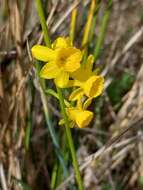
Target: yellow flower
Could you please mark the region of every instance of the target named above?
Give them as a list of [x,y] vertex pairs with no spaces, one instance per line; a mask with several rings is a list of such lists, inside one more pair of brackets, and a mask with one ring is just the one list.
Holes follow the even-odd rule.
[[86,110],[86,109],[89,105],[91,103],[92,99],[90,99],[86,100],[84,104],[82,106],[82,101],[80,97],[77,102],[77,106],[75,107],[73,107],[67,108],[67,115],[68,115],[70,120],[76,123],[79,128],[83,128],[89,125],[89,124],[93,118],[93,112]]
[[82,54],[80,50],[72,46],[72,45],[68,38],[64,38],[60,37],[52,44],[52,48],[44,47],[46,46],[37,45],[33,46],[32,51],[32,53],[33,57],[37,59],[42,61],[47,62],[43,67],[40,72],[40,77],[47,79],[55,79],[55,82],[57,86],[62,88],[66,87],[67,84],[69,80],[69,74],[76,71],[80,66],[80,62],[82,58]]
[[[82,97],[80,97],[77,102],[77,103],[76,107],[70,107],[66,108],[66,111],[70,121],[70,127],[73,127],[75,123],[76,123],[76,124],[79,128],[83,128],[88,126],[92,120],[93,118],[93,112],[86,110],[88,106],[89,106],[92,101],[92,99],[91,98],[87,99],[83,104],[82,101]],[[64,124],[64,120],[62,118],[59,123],[60,125]]]
[[54,41],[52,45],[52,49],[63,48],[72,47],[72,45],[73,47],[72,42],[69,37],[65,38],[64,37],[60,37],[58,38]]
[[94,98],[98,96],[102,93],[104,85],[104,78],[102,76],[98,75],[95,74],[93,70],[92,72],[93,62],[94,60],[92,55],[90,55],[87,60],[87,62],[86,64],[81,66],[78,70],[72,73],[71,76],[74,80],[70,80],[68,83],[68,86],[75,86],[79,87],[79,88],[72,92],[69,98],[69,100],[73,101],[78,99],[81,96],[86,95],[87,97]]
[[68,117],[69,115],[70,120],[75,122],[79,128],[83,128],[88,126],[91,121],[93,117],[93,113],[91,111],[85,110],[81,110],[74,108],[68,108],[67,111]]

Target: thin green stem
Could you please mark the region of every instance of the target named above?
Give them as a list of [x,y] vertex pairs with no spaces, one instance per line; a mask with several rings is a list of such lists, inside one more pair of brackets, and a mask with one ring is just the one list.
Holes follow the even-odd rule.
[[[60,149],[59,142],[58,144],[58,139],[55,131],[52,125],[52,124],[49,112],[47,105],[47,100],[44,92],[45,90],[44,91],[45,85],[44,81],[45,83],[45,81],[39,78],[39,89],[41,97],[43,107],[46,123],[48,127],[49,132],[52,139],[53,143],[55,147],[55,151],[60,162],[64,172],[64,176],[67,177],[68,175],[68,173],[65,162],[63,158],[63,155]],[[38,72],[39,66],[38,61],[36,61],[36,68]]]
[[96,5],[94,13],[93,20],[91,26],[91,30],[89,38],[89,44],[93,41],[94,35],[95,30],[97,21],[97,15],[100,7],[101,1],[102,0],[97,0],[96,3]]
[[29,150],[30,139],[31,129],[32,125],[32,121],[31,112],[29,112],[28,117],[27,125],[25,135],[25,146],[26,150]]
[[[62,152],[61,152],[57,137],[57,136],[53,127],[52,124],[49,112],[47,105],[47,102],[46,97],[44,92],[46,87],[45,82],[44,80],[40,80],[39,78],[39,88],[41,96],[41,100],[42,100],[43,107],[46,123],[48,127],[50,135],[52,139],[53,143],[55,147],[55,151],[63,169],[64,174],[65,178],[68,174],[68,173],[65,162],[63,158]],[[41,27],[42,25],[42,30],[44,34],[44,39],[46,46],[51,47],[50,39],[48,33],[48,29],[47,27],[45,18],[42,4],[41,0],[36,0],[38,14],[40,19]],[[37,61],[36,67],[38,68],[36,68],[39,73],[39,64]]]
[[72,12],[71,18],[70,31],[70,39],[73,43],[74,41],[75,34],[76,20],[77,12],[77,8],[75,7]]
[[32,128],[32,121],[33,123],[32,118],[32,114],[34,99],[35,93],[35,89],[31,80],[29,80],[29,89],[32,97],[31,100],[29,107],[28,113],[27,124],[26,130],[25,133],[25,137],[24,141],[25,143],[25,147],[27,151],[29,150],[30,140]]
[[[57,90],[58,91],[61,108],[65,122],[66,130],[67,137],[71,153],[73,162],[74,170],[75,170],[75,174],[79,188],[79,190],[83,190],[84,189],[81,177],[80,172],[78,165],[78,163],[74,146],[70,129],[69,124],[68,118],[66,114],[64,100],[61,90],[58,87]],[[41,0],[36,0],[37,4],[37,8],[40,19],[41,24],[43,32],[44,32],[44,36],[45,42],[48,47],[50,47],[50,39],[48,35],[48,30],[46,25],[46,21],[44,15],[44,13]],[[50,133],[52,137],[53,141],[56,146],[58,146],[57,142],[55,138],[55,134],[53,134],[51,123],[49,116],[48,110],[46,105],[45,98],[43,90],[41,90],[42,100],[44,110],[46,121],[48,125]],[[60,163],[62,161],[64,161],[60,159]],[[59,150],[57,147],[56,150]],[[60,153],[56,154],[59,155],[59,154]]]
[[58,162],[57,160],[53,168],[51,180],[51,188],[52,190],[55,189],[57,177],[58,169]]
[[101,26],[98,38],[97,39],[95,48],[94,52],[95,62],[98,58],[100,53],[101,48],[103,44],[106,32],[106,31],[108,24],[109,19],[112,5],[112,0],[109,0],[107,10],[106,10],[102,20]]
[[41,0],[36,0],[38,14],[40,19],[41,27],[42,25],[42,30],[44,34],[44,40],[46,44],[46,46],[50,47],[51,46],[50,39],[48,34],[48,30],[45,19],[43,8]]
[[65,122],[65,126],[67,138],[69,146],[70,149],[73,162],[73,165],[75,173],[76,179],[78,184],[79,190],[83,190],[84,188],[80,172],[78,164],[78,162],[75,149],[72,137],[71,131],[69,126],[69,122],[66,112],[65,108],[64,99],[61,89],[57,88],[57,93],[58,91],[59,97],[60,105],[63,117]]

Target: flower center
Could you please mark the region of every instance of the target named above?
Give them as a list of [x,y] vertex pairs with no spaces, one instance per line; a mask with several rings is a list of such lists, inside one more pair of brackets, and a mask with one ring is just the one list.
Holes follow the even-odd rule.
[[64,66],[67,60],[67,56],[66,56],[62,54],[60,54],[57,60],[57,64],[60,68]]

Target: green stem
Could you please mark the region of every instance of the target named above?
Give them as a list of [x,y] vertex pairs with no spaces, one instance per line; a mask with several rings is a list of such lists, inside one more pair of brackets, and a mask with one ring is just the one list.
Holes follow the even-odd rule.
[[98,58],[100,53],[101,47],[102,47],[105,36],[106,31],[110,15],[112,4],[112,0],[109,0],[107,10],[106,10],[102,20],[101,27],[98,38],[97,39],[95,48],[94,52],[95,62]]
[[92,23],[91,28],[91,30],[89,38],[89,44],[92,43],[94,36],[95,29],[96,27],[97,19],[97,15],[100,7],[101,1],[102,0],[97,0],[96,3],[95,11],[94,14]]
[[50,39],[48,34],[48,30],[45,19],[43,8],[41,0],[36,0],[38,14],[40,19],[41,27],[42,25],[42,30],[44,34],[44,40],[46,44],[46,46],[50,47],[51,46]]
[[[58,144],[58,139],[55,131],[52,125],[52,124],[49,112],[47,105],[47,100],[44,92],[45,90],[44,91],[45,85],[45,81],[39,78],[39,89],[41,97],[43,107],[46,123],[48,127],[49,132],[52,139],[53,145],[54,143],[55,151],[60,162],[64,172],[64,176],[67,177],[68,175],[68,173],[65,162],[63,158],[63,155],[60,149],[59,142]],[[39,68],[39,63],[40,62],[36,61],[36,68],[37,72],[39,69],[38,66]]]
[[58,169],[58,162],[56,159],[56,162],[53,168],[51,180],[51,188],[52,190],[55,189],[57,177]]
[[[55,147],[55,151],[60,162],[64,172],[64,174],[65,178],[68,174],[68,173],[65,162],[63,158],[62,152],[61,152],[57,137],[54,129],[52,125],[52,124],[49,112],[47,105],[47,102],[46,97],[44,92],[45,90],[46,85],[45,84],[45,80],[41,80],[39,81],[40,87],[39,86],[40,90],[41,98],[42,102],[44,111],[46,122],[47,125],[54,145]],[[36,0],[38,14],[40,19],[41,27],[42,25],[42,30],[44,35],[44,39],[46,46],[51,47],[50,39],[48,33],[48,29],[47,27],[45,18],[42,4],[41,0]],[[39,72],[39,62],[37,62],[36,66],[37,71]]]
[[30,138],[31,131],[32,125],[32,121],[31,112],[29,112],[28,117],[27,125],[25,135],[25,147],[27,151],[29,150]]
[[71,131],[69,126],[69,122],[66,112],[65,108],[64,99],[61,89],[60,90],[57,86],[57,91],[59,95],[59,97],[60,105],[63,116],[65,122],[65,126],[67,138],[69,146],[70,149],[73,162],[73,165],[75,172],[76,179],[78,184],[79,190],[83,190],[84,188],[82,180],[80,173],[79,166],[78,167],[78,162],[75,149],[72,137]]
[[[74,146],[70,129],[69,124],[68,118],[66,114],[64,102],[64,99],[61,90],[57,88],[57,89],[59,96],[61,108],[63,115],[65,121],[66,131],[68,141],[71,152],[75,174],[79,188],[79,190],[83,190],[84,189],[80,173],[78,165],[78,163]],[[37,4],[37,8],[40,19],[41,24],[43,32],[44,32],[44,37],[46,45],[49,47],[51,46],[50,41],[50,39],[48,35],[48,30],[47,28],[45,19],[43,9],[41,0],[36,0]],[[50,133],[51,131],[52,133],[51,129],[52,129],[50,121],[48,112],[47,107],[45,103],[46,102],[43,102],[44,110],[46,121],[48,125]],[[45,96],[44,98],[43,90],[41,90],[42,96],[42,101],[45,101]],[[52,138],[54,143],[56,143],[55,141],[55,137],[51,132]]]
[[25,147],[27,151],[29,150],[30,142],[31,133],[32,127],[32,114],[34,99],[35,93],[35,89],[31,80],[29,80],[29,90],[32,92],[30,92],[32,97],[31,100],[28,112],[27,125],[25,133],[25,137],[24,141],[25,143]]

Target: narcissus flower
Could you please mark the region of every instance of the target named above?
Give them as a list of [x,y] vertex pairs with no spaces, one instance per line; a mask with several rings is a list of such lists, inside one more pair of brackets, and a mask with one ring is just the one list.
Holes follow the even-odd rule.
[[87,126],[88,126],[91,121],[93,117],[93,113],[91,111],[85,110],[81,110],[74,108],[68,108],[67,111],[67,113],[70,119],[76,123],[79,128],[83,128]]
[[[83,128],[88,126],[92,120],[93,118],[93,112],[92,112],[88,110],[86,110],[88,106],[89,106],[92,101],[92,99],[87,99],[83,104],[80,97],[77,102],[77,103],[76,107],[70,107],[66,108],[66,111],[70,121],[70,126],[72,127],[76,124],[79,128]],[[59,123],[60,125],[64,123],[64,122],[63,118]]]
[[88,99],[82,106],[82,101],[80,97],[77,102],[77,106],[75,107],[73,107],[67,108],[67,114],[69,117],[69,118],[71,121],[76,123],[79,128],[82,128],[87,127],[93,118],[93,112],[86,110],[89,105],[90,104],[92,100],[90,99]]
[[93,70],[92,72],[93,62],[94,60],[92,55],[90,55],[87,60],[87,62],[86,64],[81,66],[78,70],[72,73],[71,75],[74,80],[70,80],[68,84],[68,86],[75,86],[80,87],[71,93],[69,100],[73,101],[78,99],[81,96],[86,95],[87,97],[94,98],[98,96],[102,93],[104,84],[104,78],[102,76],[98,75],[97,76]]
[[72,46],[72,45],[69,39],[67,38],[63,38],[59,37],[52,45],[52,48],[44,47],[46,46],[37,45],[33,46],[32,51],[32,53],[33,57],[41,61],[48,62],[43,67],[40,72],[40,77],[47,79],[54,79],[57,86],[62,88],[66,87],[67,84],[69,80],[70,73],[75,72],[80,66],[80,62],[82,58],[82,54],[80,50]]
[[72,47],[73,45],[72,44],[72,40],[71,42],[70,38],[66,37],[68,38],[60,37],[58,38],[54,41],[52,45],[52,49],[63,48]]

